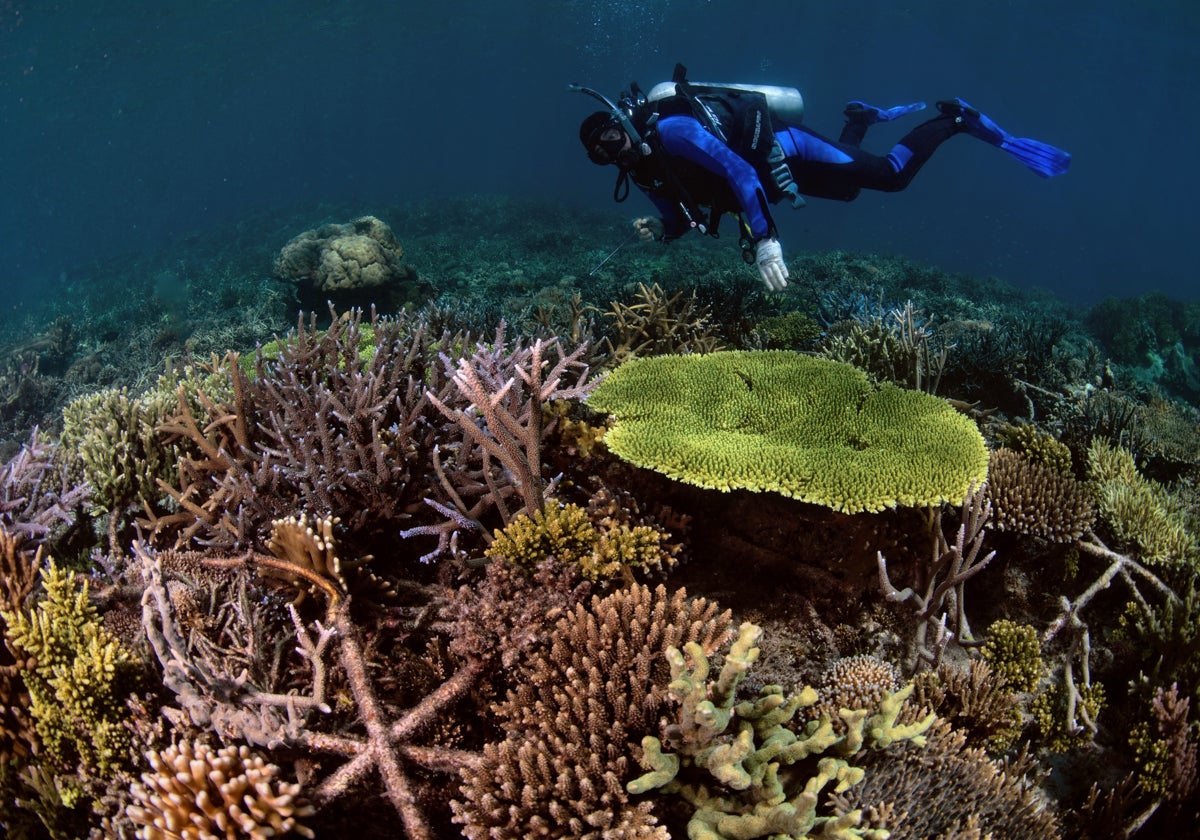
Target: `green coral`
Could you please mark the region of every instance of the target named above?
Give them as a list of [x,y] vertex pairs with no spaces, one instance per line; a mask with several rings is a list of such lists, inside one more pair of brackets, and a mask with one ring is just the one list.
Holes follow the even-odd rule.
[[60,450],[68,454],[68,471],[74,480],[87,482],[92,488],[92,501],[103,512],[117,512],[134,502],[152,502],[162,496],[157,481],[172,481],[179,456],[178,447],[166,442],[156,429],[178,410],[180,388],[196,414],[199,409],[198,391],[202,390],[210,398],[222,398],[231,390],[226,377],[187,366],[177,375],[161,375],[155,385],[140,396],[132,396],[127,389],[109,389],[77,397],[63,408],[63,429],[60,439]]
[[532,514],[518,516],[503,529],[496,529],[492,543],[484,553],[491,559],[501,558],[527,569],[532,569],[551,555],[563,564],[577,564],[584,576],[591,580],[630,576],[632,568],[658,570],[673,561],[673,548],[666,544],[664,533],[651,526],[616,523],[598,528],[583,508],[574,504],[559,505],[551,503]]
[[854,366],[786,351],[729,351],[700,355],[639,358],[620,366],[588,397],[591,407],[615,415],[616,423],[604,438],[610,450],[625,460],[699,486],[723,490],[771,491],[845,512],[877,511],[896,506],[922,506],[961,501],[987,474],[988,452],[975,423],[935,396],[886,384],[875,386]]
[[[1066,685],[1058,684],[1036,696],[1031,704],[1030,711],[1041,733],[1045,745],[1051,752],[1062,753],[1089,743],[1093,732],[1086,727],[1068,728],[1067,710],[1068,706],[1068,691]],[[1102,683],[1096,683],[1078,687],[1077,710],[1092,721],[1097,721],[1105,703],[1105,694]]]
[[822,335],[822,326],[808,315],[798,311],[794,311],[785,314],[768,317],[758,323],[757,329],[770,349],[796,349],[807,346]]
[[1151,732],[1150,724],[1144,721],[1134,725],[1129,735],[1129,743],[1134,755],[1134,761],[1138,788],[1151,799],[1164,799],[1171,790],[1171,755],[1170,744],[1164,739],[1155,737]]
[[1163,485],[1142,476],[1130,452],[1122,447],[1115,447],[1099,437],[1091,442],[1088,453],[1088,472],[1096,493],[1100,515],[1112,530],[1119,544],[1136,549],[1142,561],[1162,566],[1182,565],[1195,566],[1200,560],[1200,541],[1193,529],[1193,514],[1185,502]]
[[52,561],[42,577],[46,597],[29,612],[3,612],[9,644],[31,656],[37,662],[34,670],[25,674],[34,725],[46,758],[55,767],[73,776],[80,769],[106,776],[127,765],[131,734],[125,725],[124,688],[137,668],[134,658],[102,624],[95,608],[89,603],[87,581],[78,579],[73,572],[63,572]]
[[982,647],[982,656],[995,672],[1004,678],[1007,685],[1015,691],[1030,692],[1035,690],[1045,671],[1037,632],[1034,627],[1002,619],[992,623],[987,632],[987,640]]
[[1006,425],[1000,434],[1006,446],[1025,455],[1031,461],[1045,465],[1065,475],[1072,475],[1072,458],[1070,448],[1052,435],[1031,424]]
[[[813,722],[798,731],[788,727],[799,710],[817,703],[818,693],[810,687],[789,698],[778,685],[765,686],[755,701],[735,702],[737,687],[759,654],[760,627],[744,622],[716,678],[711,680],[708,658],[697,644],[667,650],[672,679],[667,689],[677,705],[677,720],[664,728],[666,743],[650,735],[642,740],[642,765],[648,772],[626,784],[628,792],[640,794],[655,790],[678,795],[695,808],[687,830],[692,840],[741,840],[745,838],[886,838],[887,831],[858,828],[862,812],[855,811],[840,817],[817,815],[822,790],[843,791],[862,780],[864,771],[845,760],[863,749],[881,749],[901,739],[924,746],[924,733],[935,720],[932,714],[913,724],[897,724],[903,704],[913,689],[912,685],[886,696],[874,710],[839,710],[848,727],[845,735],[836,733],[828,717]],[[794,777],[793,764],[816,757],[816,773],[802,781]]]

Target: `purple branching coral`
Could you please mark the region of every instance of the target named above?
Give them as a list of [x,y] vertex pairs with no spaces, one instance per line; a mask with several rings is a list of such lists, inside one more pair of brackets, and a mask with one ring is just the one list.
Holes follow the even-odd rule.
[[455,391],[447,396],[428,392],[429,401],[456,425],[457,439],[434,448],[433,462],[438,482],[437,494],[424,501],[446,518],[437,525],[413,527],[402,532],[401,537],[431,535],[439,537],[437,547],[421,559],[428,561],[441,554],[456,554],[460,532],[477,532],[486,543],[492,540],[484,518],[494,512],[505,526],[518,514],[540,511],[555,482],[544,477],[542,445],[558,420],[543,410],[554,399],[581,399],[596,385],[586,361],[586,343],[567,353],[558,339],[508,342],[502,322],[492,344],[478,344],[473,355],[454,361],[444,352],[440,360]]
[[10,532],[23,536],[28,542],[27,549],[33,549],[50,539],[55,530],[68,528],[75,523],[77,511],[88,499],[91,489],[86,485],[73,485],[55,458],[55,447],[41,440],[39,430],[35,427],[28,441],[11,461],[0,467],[0,521]]
[[303,510],[340,519],[343,539],[359,546],[394,530],[416,510],[430,490],[425,475],[438,430],[428,396],[447,391],[435,359],[456,337],[429,338],[422,323],[406,317],[363,319],[359,310],[340,317],[323,333],[301,319],[294,334],[279,343],[279,357],[270,360],[260,350],[250,376],[233,355],[220,364],[231,382],[231,399],[220,401],[201,396],[199,417],[181,394],[177,415],[159,431],[182,442],[191,452],[179,462],[179,487],[165,487],[177,510],[145,521],[159,537],[172,537],[175,548],[209,547],[232,552],[262,545],[272,521]]

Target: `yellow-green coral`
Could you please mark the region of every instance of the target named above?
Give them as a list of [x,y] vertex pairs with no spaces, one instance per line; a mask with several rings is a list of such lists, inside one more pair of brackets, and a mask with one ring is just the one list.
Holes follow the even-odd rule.
[[63,572],[52,562],[44,574],[45,598],[30,612],[3,613],[10,644],[37,660],[34,671],[25,673],[35,727],[45,754],[56,767],[72,772],[81,767],[104,776],[127,763],[131,735],[125,726],[122,685],[129,680],[135,665],[133,658],[102,624],[94,607],[89,603],[87,582],[78,580],[73,572]]
[[707,354],[634,359],[614,371],[588,399],[591,407],[615,415],[616,423],[604,438],[611,451],[627,461],[706,488],[771,491],[845,512],[877,511],[896,506],[922,506],[961,501],[987,474],[988,452],[975,423],[937,397],[887,384],[875,386],[854,366],[786,351],[730,351]]
[[1033,462],[1042,464],[1066,475],[1072,474],[1072,457],[1069,447],[1050,434],[1031,424],[1006,425],[1000,434],[1008,447],[1023,454]]
[[484,554],[492,559],[501,558],[530,570],[551,555],[563,564],[577,564],[585,577],[595,580],[625,576],[634,568],[659,569],[671,563],[677,547],[668,545],[664,533],[648,525],[630,526],[622,522],[598,529],[585,510],[576,504],[558,505],[552,502],[531,515],[518,516],[504,528],[495,530],[494,540]]
[[1003,678],[1009,687],[1018,692],[1033,692],[1045,673],[1037,631],[1034,627],[1002,619],[992,623],[987,632],[987,639],[982,648],[982,656],[992,669]]
[[1100,515],[1108,524],[1121,545],[1136,548],[1141,559],[1148,563],[1171,566],[1200,563],[1200,541],[1193,530],[1192,513],[1186,504],[1164,486],[1141,475],[1129,451],[1098,438],[1091,443],[1088,454],[1088,472],[1096,493]]
[[[923,733],[935,722],[932,714],[910,725],[897,725],[901,709],[913,686],[885,695],[874,710],[840,710],[847,727],[845,734],[835,733],[828,717],[811,723],[801,731],[789,727],[798,710],[817,703],[818,693],[810,687],[789,698],[778,685],[763,687],[757,700],[735,703],[736,688],[758,655],[759,627],[744,622],[716,678],[710,681],[708,656],[695,644],[667,650],[672,678],[668,691],[677,704],[677,719],[664,728],[664,741],[649,735],[642,740],[642,764],[648,772],[627,784],[627,790],[636,795],[654,790],[677,794],[695,808],[687,830],[693,840],[764,837],[787,838],[887,838],[887,831],[859,827],[861,813],[853,812],[840,817],[817,814],[822,791],[843,792],[863,779],[864,771],[845,760],[864,748],[881,749],[901,739],[923,746]],[[799,761],[816,758],[816,772],[805,779],[797,771]]]
[[1129,742],[1134,754],[1134,762],[1138,788],[1149,797],[1153,799],[1164,799],[1170,789],[1170,744],[1165,740],[1152,735],[1149,723],[1144,721],[1134,725],[1129,736]]
[[132,396],[127,389],[109,389],[77,397],[64,407],[60,449],[69,454],[68,469],[73,479],[91,484],[93,502],[100,510],[113,511],[140,500],[151,502],[162,495],[156,483],[160,479],[172,481],[179,454],[177,446],[167,443],[156,429],[177,411],[180,387],[195,412],[199,409],[198,391],[202,390],[211,399],[222,399],[230,390],[227,375],[220,371],[212,373],[188,366],[179,373],[160,376],[155,385],[140,396]]
[[[1082,725],[1073,730],[1068,729],[1067,718],[1068,697],[1066,686],[1059,684],[1035,696],[1030,711],[1041,733],[1045,745],[1051,752],[1065,752],[1088,743],[1092,737],[1092,731]],[[1077,709],[1092,721],[1097,721],[1105,703],[1103,684],[1097,682],[1087,686],[1078,686]]]

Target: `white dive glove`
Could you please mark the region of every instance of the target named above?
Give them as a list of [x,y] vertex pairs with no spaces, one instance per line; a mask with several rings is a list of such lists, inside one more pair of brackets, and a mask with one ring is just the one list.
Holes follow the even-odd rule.
[[759,241],[756,246],[756,257],[755,261],[763,281],[769,290],[778,292],[783,290],[787,285],[788,269],[783,259],[781,245],[775,237],[768,237]]
[[633,226],[640,241],[644,242],[657,241],[662,239],[665,232],[665,228],[663,223],[660,219],[652,217],[639,217],[633,221]]

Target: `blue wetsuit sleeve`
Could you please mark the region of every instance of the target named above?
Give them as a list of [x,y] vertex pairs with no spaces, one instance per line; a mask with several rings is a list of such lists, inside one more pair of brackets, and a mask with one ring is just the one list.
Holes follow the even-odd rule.
[[770,223],[764,212],[765,192],[753,167],[708,131],[694,117],[672,116],[660,119],[656,126],[665,150],[670,154],[692,162],[721,177],[729,184],[744,214],[754,239],[769,236]]

